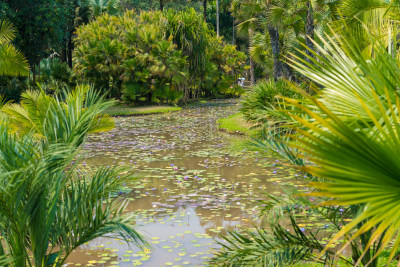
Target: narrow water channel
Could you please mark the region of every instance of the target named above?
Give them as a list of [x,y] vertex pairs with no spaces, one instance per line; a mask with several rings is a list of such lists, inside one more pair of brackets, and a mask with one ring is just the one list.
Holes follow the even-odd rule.
[[228,134],[218,131],[217,120],[237,112],[238,104],[237,100],[218,100],[189,106],[178,112],[167,114],[136,117],[124,117],[116,118],[116,128],[109,132],[91,136],[85,145],[83,167],[112,166],[117,165],[126,166],[129,172],[137,174],[137,180],[125,185],[119,193],[122,197],[130,200],[126,212],[134,215],[138,231],[143,234],[152,246],[150,250],[141,251],[135,247],[130,247],[122,241],[108,238],[100,238],[77,249],[67,260],[69,266],[203,266],[212,254],[212,250],[220,248],[216,241],[223,241],[219,236],[226,231],[254,225],[257,212],[255,208],[257,200],[263,198],[265,194],[280,191],[280,184],[289,180],[295,175],[294,171],[279,160],[272,158],[260,158],[256,152],[249,152],[242,148],[231,148],[237,144],[244,141],[244,137]]

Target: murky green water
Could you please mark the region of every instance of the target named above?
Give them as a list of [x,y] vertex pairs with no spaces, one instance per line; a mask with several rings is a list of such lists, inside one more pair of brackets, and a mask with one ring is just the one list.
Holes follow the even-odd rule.
[[188,107],[176,113],[138,117],[124,117],[116,119],[117,127],[111,132],[91,136],[85,147],[85,160],[82,164],[88,166],[109,166],[118,165],[127,166],[131,172],[141,176],[136,182],[127,185],[120,193],[130,200],[126,212],[134,214],[138,231],[144,235],[152,246],[151,251],[142,252],[137,248],[128,246],[120,240],[100,238],[79,248],[68,260],[68,266],[183,266],[200,266],[205,264],[213,249],[219,249],[216,240],[222,241],[218,236],[227,230],[254,225],[257,212],[254,205],[266,193],[273,193],[280,190],[280,184],[293,177],[294,171],[280,161],[273,158],[259,158],[257,153],[231,148],[231,144],[241,141],[242,137],[225,134],[218,131],[216,120],[234,114],[238,108],[236,100],[222,100]]

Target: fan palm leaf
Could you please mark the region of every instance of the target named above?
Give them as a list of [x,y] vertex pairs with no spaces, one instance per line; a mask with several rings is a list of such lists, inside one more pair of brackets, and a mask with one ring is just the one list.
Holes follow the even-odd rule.
[[372,53],[373,42],[371,44],[371,37],[372,35],[374,40],[379,40],[388,47],[392,45],[391,42],[397,31],[399,18],[399,4],[398,0],[387,1],[385,0],[367,0],[363,1],[351,0],[344,0],[339,2],[336,9],[336,15],[339,19],[332,21],[331,25],[337,32],[341,32],[342,38],[355,37],[358,39],[358,45],[367,52]]
[[[298,59],[292,63],[295,68],[310,79],[325,86],[319,98],[311,97],[307,93],[301,92],[309,101],[309,105],[301,105],[294,100],[290,101],[311,118],[309,120],[292,113],[291,117],[303,126],[297,130],[301,135],[301,147],[315,165],[303,168],[310,174],[328,179],[328,182],[313,184],[322,191],[318,194],[334,198],[331,202],[342,205],[363,205],[360,215],[342,229],[330,242],[326,248],[347,234],[351,234],[350,241],[371,230],[371,235],[363,253],[373,246],[378,246],[378,251],[370,261],[377,257],[381,251],[391,244],[389,261],[393,259],[400,245],[400,222],[398,210],[400,210],[399,179],[400,172],[398,158],[400,151],[400,135],[399,116],[400,100],[398,94],[399,61],[386,50],[385,44],[377,43],[374,47],[374,55],[365,57],[360,48],[348,49],[351,45],[342,43],[342,46],[327,38],[324,42],[326,50],[319,46],[320,55],[314,66]],[[356,264],[360,264],[362,256]]]

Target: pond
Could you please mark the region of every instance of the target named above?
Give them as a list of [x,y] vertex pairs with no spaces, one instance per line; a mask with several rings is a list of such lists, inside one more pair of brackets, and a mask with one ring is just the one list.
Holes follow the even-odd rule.
[[272,157],[262,158],[255,152],[249,152],[237,145],[244,141],[244,137],[224,133],[218,130],[217,120],[238,112],[238,100],[216,100],[201,104],[190,105],[176,113],[135,117],[116,117],[116,128],[110,132],[92,135],[85,145],[83,167],[110,166],[118,165],[126,166],[129,172],[137,174],[136,180],[124,186],[119,193],[130,201],[125,212],[133,214],[137,230],[143,234],[151,245],[151,250],[141,251],[134,246],[130,247],[121,240],[106,238],[99,238],[78,248],[68,259],[68,266],[203,266],[212,255],[212,251],[219,248],[217,241],[223,241],[219,236],[227,231],[250,226],[256,223],[257,212],[256,208],[257,200],[264,198],[266,193],[280,192],[280,184],[289,182],[297,173],[286,164]]

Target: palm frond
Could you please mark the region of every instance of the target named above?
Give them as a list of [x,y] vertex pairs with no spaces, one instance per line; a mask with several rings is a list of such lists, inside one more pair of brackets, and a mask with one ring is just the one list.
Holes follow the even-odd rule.
[[335,198],[332,202],[344,205],[365,205],[361,212],[332,239],[326,248],[350,232],[354,231],[346,245],[364,233],[371,231],[369,241],[365,244],[364,252],[358,261],[362,261],[368,249],[378,246],[377,252],[369,261],[374,260],[382,250],[392,244],[389,262],[395,256],[400,244],[400,235],[398,231],[400,224],[399,214],[395,211],[400,209],[399,180],[400,170],[397,156],[400,150],[400,131],[398,115],[400,101],[397,90],[399,68],[398,61],[387,51],[385,46],[378,43],[374,48],[374,55],[366,58],[360,49],[348,49],[348,45],[340,47],[332,39],[329,43],[325,39],[326,49],[319,48],[322,55],[319,62],[314,61],[315,67],[302,61],[293,62],[294,67],[312,80],[325,86],[319,98],[315,98],[302,91],[303,95],[310,101],[309,107],[291,101],[306,113],[311,119],[306,121],[295,114],[290,115],[307,129],[296,129],[304,137],[298,140],[315,165],[305,167],[306,171],[313,175],[326,178],[328,182],[315,184],[321,191],[322,195]]
[[118,169],[103,168],[99,170],[89,179],[82,177],[75,179],[62,194],[60,201],[66,203],[57,212],[57,226],[58,232],[53,233],[55,240],[62,241],[63,246],[62,257],[61,264],[74,249],[87,242],[101,236],[112,238],[121,238],[129,244],[130,243],[141,246],[146,244],[143,238],[133,229],[133,217],[129,215],[122,215],[128,201],[122,201],[118,198],[113,200],[104,208],[104,201],[110,198],[110,194],[118,189],[119,186],[129,177],[120,175]]
[[113,119],[106,115],[101,115],[101,113],[113,105],[114,101],[106,100],[96,92],[89,86],[79,85],[73,91],[64,94],[65,103],[59,97],[53,98],[50,96],[46,95],[44,91],[26,91],[22,96],[22,100],[20,104],[11,103],[5,105],[1,111],[8,115],[12,126],[18,134],[25,135],[29,133],[34,133],[39,139],[44,137],[51,142],[71,142],[73,139],[78,147],[82,142],[87,133],[110,130],[114,127],[114,123]]
[[0,75],[18,76],[19,75],[29,75],[29,65],[23,54],[10,44],[4,44],[0,46]]
[[[141,246],[146,245],[144,239],[134,230],[132,217],[123,213],[127,202],[120,199],[111,199],[111,194],[130,177],[121,175],[119,169],[102,168],[95,172],[79,172],[76,168],[74,162],[80,147],[93,125],[100,126],[92,122],[98,114],[113,103],[105,101],[88,87],[83,86],[74,91],[65,95],[66,102],[50,98],[42,93],[26,92],[20,106],[27,114],[35,119],[25,121],[18,119],[28,125],[39,125],[38,130],[34,128],[24,135],[12,133],[7,119],[0,124],[0,232],[5,249],[0,245],[0,255],[7,253],[15,261],[11,263],[15,266],[33,265],[38,266],[61,266],[72,250],[89,241],[101,236],[121,238],[129,244]],[[36,105],[43,102],[44,115],[39,111],[35,114]],[[40,141],[32,135],[35,131],[42,134]],[[16,115],[8,120],[16,119]]]
[[[228,236],[224,236],[224,242],[219,242],[223,247],[221,251],[216,252],[214,257],[210,262],[219,266],[283,266],[302,261],[316,261],[316,256],[313,251],[322,251],[323,247],[318,241],[316,237],[316,233],[305,233],[297,224],[294,218],[290,217],[291,230],[287,229],[283,226],[276,224],[271,225],[271,229],[260,228],[246,230],[242,233],[234,232],[228,232]],[[332,260],[332,252],[327,250],[320,262],[330,265]]]
[[16,34],[15,28],[13,26],[9,21],[3,20],[4,21],[0,21],[0,45],[8,44],[9,43],[15,38]]

